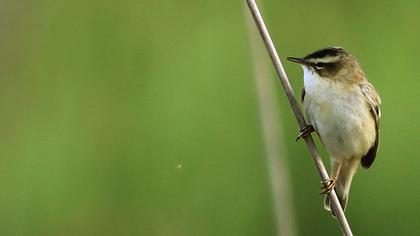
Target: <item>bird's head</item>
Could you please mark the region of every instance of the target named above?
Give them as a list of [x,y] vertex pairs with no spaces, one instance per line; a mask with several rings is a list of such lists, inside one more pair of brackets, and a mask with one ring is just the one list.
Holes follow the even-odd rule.
[[336,80],[334,81],[340,80],[348,82],[353,82],[356,80],[364,78],[364,75],[355,57],[353,56],[344,49],[340,47],[328,47],[316,51],[309,54],[301,58],[297,57],[287,57],[288,60],[297,63],[319,75],[319,77],[327,79]]

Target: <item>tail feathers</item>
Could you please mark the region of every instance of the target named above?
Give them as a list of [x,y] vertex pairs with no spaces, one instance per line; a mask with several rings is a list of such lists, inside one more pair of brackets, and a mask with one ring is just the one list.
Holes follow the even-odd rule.
[[[343,212],[346,208],[348,200],[349,192],[349,188],[346,190],[341,188],[337,188],[337,186],[335,189],[338,199],[343,210]],[[336,215],[333,209],[332,211],[330,200],[330,199],[329,195],[326,195],[324,199],[324,208],[328,211],[330,211],[335,218]]]
[[[358,162],[354,160],[349,160],[343,162],[336,184],[334,188],[343,211],[345,210],[348,202],[349,193],[352,180],[353,177],[356,171],[358,166]],[[330,199],[329,195],[326,195],[324,201],[324,207],[326,210],[331,212],[335,218],[335,214],[331,207]]]

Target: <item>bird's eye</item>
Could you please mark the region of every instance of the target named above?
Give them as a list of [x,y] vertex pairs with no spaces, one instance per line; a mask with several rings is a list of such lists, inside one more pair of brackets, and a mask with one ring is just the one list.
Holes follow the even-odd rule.
[[317,68],[317,69],[321,69],[324,68],[325,64],[326,63],[320,62],[319,62],[315,64]]

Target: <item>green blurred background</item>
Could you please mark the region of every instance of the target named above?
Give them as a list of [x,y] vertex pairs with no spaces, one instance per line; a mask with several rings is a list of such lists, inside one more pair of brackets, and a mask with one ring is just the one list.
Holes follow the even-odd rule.
[[[121,0],[117,1],[1,0],[0,8],[0,235],[142,235],[146,236],[239,235],[277,235],[276,224],[260,122],[260,118],[251,62],[244,1],[216,1],[170,0],[148,1]],[[329,45],[343,46],[356,55],[368,76],[382,96],[381,144],[377,160],[369,171],[360,170],[354,180],[347,214],[355,235],[420,235],[420,170],[419,106],[420,4],[419,0],[383,1],[281,1],[263,0],[264,16],[283,61],[286,56],[302,56],[311,51]],[[269,66],[279,110],[286,164],[292,189],[295,229],[296,235],[340,235],[340,230],[336,222],[322,207],[322,198],[319,194],[319,177],[304,144],[294,142],[297,126],[271,65]],[[302,87],[302,73],[300,67],[284,62],[293,87],[297,90]]]

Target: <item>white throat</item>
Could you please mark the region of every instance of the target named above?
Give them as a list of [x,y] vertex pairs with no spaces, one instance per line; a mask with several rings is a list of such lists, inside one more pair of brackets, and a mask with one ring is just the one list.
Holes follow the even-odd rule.
[[306,66],[302,66],[304,74],[304,85],[306,93],[311,94],[318,92],[324,88],[324,87],[328,87],[328,81],[325,81],[327,80],[321,78],[313,69]]

